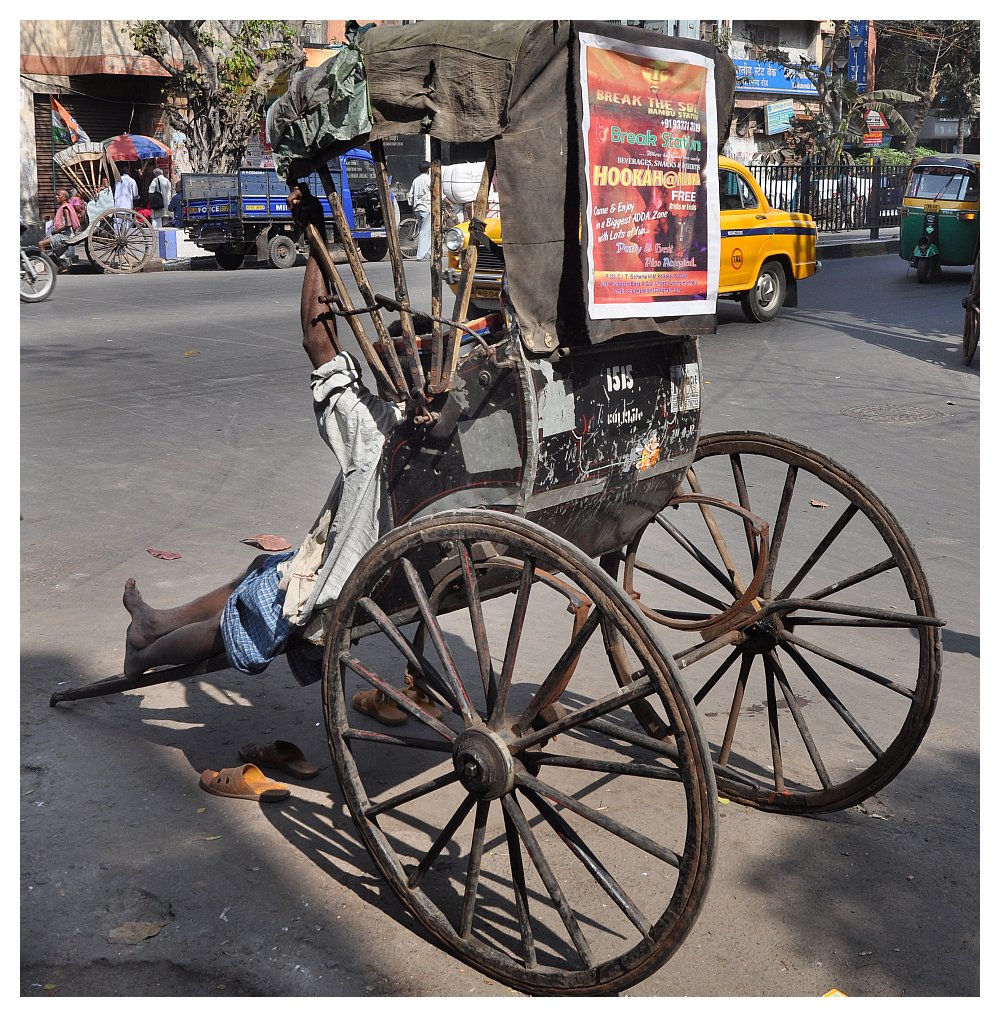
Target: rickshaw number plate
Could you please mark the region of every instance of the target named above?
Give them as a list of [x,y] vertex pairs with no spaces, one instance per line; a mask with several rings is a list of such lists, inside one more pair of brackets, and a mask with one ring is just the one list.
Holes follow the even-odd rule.
[[940,211],[941,206],[936,203],[925,203],[923,207],[924,212],[931,213],[936,213]]

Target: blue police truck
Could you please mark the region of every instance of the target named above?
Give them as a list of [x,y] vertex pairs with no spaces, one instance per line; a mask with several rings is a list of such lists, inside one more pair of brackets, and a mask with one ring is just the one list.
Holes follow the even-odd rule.
[[[190,241],[213,253],[220,268],[232,270],[241,267],[248,256],[282,269],[294,265],[299,253],[307,253],[307,241],[292,219],[286,200],[289,189],[273,169],[243,168],[232,174],[186,173],[181,176],[181,216],[176,225],[185,230]],[[343,205],[349,227],[363,257],[371,262],[383,259],[388,251],[385,225],[371,154],[363,149],[352,149],[329,164],[334,185]],[[305,179],[312,193],[319,198],[329,222],[330,207],[317,172]],[[399,227],[404,256],[415,242],[415,225],[404,218]],[[334,235],[330,239],[336,243],[340,238]]]

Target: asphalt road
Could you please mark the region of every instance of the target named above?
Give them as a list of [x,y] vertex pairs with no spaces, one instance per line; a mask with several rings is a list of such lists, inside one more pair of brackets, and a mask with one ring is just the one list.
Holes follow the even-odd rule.
[[[381,879],[351,826],[327,751],[317,687],[299,688],[282,660],[257,680],[226,671],[205,680],[49,708],[50,692],[119,671],[127,617],[121,605],[122,581],[131,575],[157,607],[184,601],[239,572],[254,553],[240,539],[268,532],[296,541],[311,522],[329,487],[330,454],[316,437],[308,402],[308,369],[298,335],[299,268],[192,271],[126,277],[62,276],[52,300],[21,309],[21,995],[128,996],[509,996],[512,992],[443,953],[425,939]],[[722,304],[718,334],[703,339],[703,432],[752,428],[792,437],[847,465],[891,507],[915,546],[946,624],[941,698],[929,732],[905,772],[864,806],[819,818],[786,818],[723,804],[718,862],[705,908],[679,953],[628,995],[819,996],[835,987],[850,996],[967,996],[979,994],[979,360],[962,365],[960,331],[968,273],[954,270],[934,285],[920,286],[895,255],[834,261],[800,289],[801,304],[767,325],[748,325],[736,304]],[[266,808],[208,797],[196,785],[202,768],[236,765],[238,745],[267,737],[292,739],[324,767],[316,782],[297,784],[288,802]],[[118,942],[131,921],[159,931],[136,942]],[[389,267],[373,266],[375,289],[391,290]],[[180,552],[177,560],[155,559],[147,548]],[[410,284],[417,307],[424,288]]]

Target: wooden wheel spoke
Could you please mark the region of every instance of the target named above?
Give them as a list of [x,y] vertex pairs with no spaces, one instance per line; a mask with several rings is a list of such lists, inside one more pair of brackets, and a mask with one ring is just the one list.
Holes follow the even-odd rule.
[[478,718],[461,680],[450,649],[430,604],[416,568],[410,560],[404,557],[401,561],[404,573],[415,599],[423,621],[444,667],[448,686],[463,717],[469,723],[475,722]]
[[[737,453],[729,455],[739,503],[744,510],[750,512],[751,508],[741,456]],[[754,540],[752,528],[750,522],[744,518],[743,523],[753,570],[756,571],[758,559],[758,549]]]
[[828,789],[832,784],[831,779],[800,708],[776,654],[772,650],[764,658],[765,669],[769,670],[781,689],[784,698],[823,787]]
[[569,675],[576,665],[583,649],[599,625],[601,618],[600,611],[594,610],[589,615],[552,668],[540,687],[535,693],[512,727],[515,734],[521,734],[528,730],[541,711],[555,701],[565,689]]
[[571,795],[563,792],[525,773],[519,773],[515,775],[515,784],[526,791],[530,790],[540,794],[623,840],[676,868],[680,867],[680,857],[674,852],[628,826],[584,804]]
[[476,803],[475,795],[468,794],[416,867],[410,873],[408,877],[408,886],[412,889],[417,887],[425,874],[426,874],[460,825]]
[[515,898],[515,903],[522,946],[522,953],[526,969],[533,969],[537,963],[528,907],[528,898],[522,857],[516,829],[505,808],[503,814],[510,867]]
[[525,789],[524,794],[569,849],[581,862],[602,889],[625,916],[645,937],[652,927],[650,922],[613,876],[576,832],[540,795],[529,789]]
[[857,505],[850,504],[833,525],[795,575],[774,599],[780,600],[787,599],[793,591],[823,556],[853,517],[859,510]]
[[711,676],[693,696],[693,701],[696,706],[707,696],[726,673],[735,661],[743,652],[742,647],[736,647]]
[[414,703],[405,695],[373,672],[356,658],[345,652],[340,655],[341,662],[369,684],[380,691],[396,705],[425,725],[431,728],[452,743],[456,734],[450,729]]
[[910,614],[890,609],[886,609],[828,601],[813,601],[801,599],[795,599],[783,604],[777,602],[773,605],[786,610],[814,610],[843,617],[839,619],[827,618],[823,616],[811,616],[789,615],[785,624],[790,627],[801,624],[866,626],[873,627],[896,627],[917,628],[921,626],[940,626],[944,624],[943,620],[930,616]]
[[494,701],[488,704],[489,710],[489,726],[495,730],[502,722],[505,714],[509,692],[532,585],[535,569],[535,559],[527,558],[524,564],[509,630],[501,676]]
[[[451,710],[458,710],[454,694],[447,682],[426,658],[424,654],[417,649],[385,613],[380,606],[368,597],[359,598],[358,604],[371,618],[381,630],[406,659],[416,678],[421,679],[429,686],[425,691],[438,694]],[[423,644],[421,627],[420,643]]]
[[891,557],[869,568],[848,577],[810,594],[802,599],[815,600],[820,600],[832,594],[840,592],[876,576],[898,568],[897,562]]
[[679,771],[659,765],[599,760],[587,757],[577,757],[540,752],[526,752],[520,757],[532,770],[538,766],[552,766],[564,768],[581,769],[586,771],[618,774],[678,782],[682,779]]
[[347,740],[370,741],[380,744],[438,752],[451,753],[451,744],[443,742],[404,736],[394,735],[387,732],[353,728],[349,727],[343,730],[343,737]]
[[372,818],[384,812],[408,803],[435,791],[450,785],[459,779],[457,772],[451,771],[429,781],[423,783],[416,787],[400,793],[380,802],[371,804],[364,812],[367,817]]
[[508,748],[511,753],[515,754],[579,725],[585,726],[590,722],[626,705],[649,696],[652,692],[652,683],[648,677],[642,677],[623,688],[585,706],[572,711],[545,727],[522,735],[509,743]]
[[568,932],[585,969],[593,965],[592,950],[577,921],[574,913],[556,877],[548,863],[521,808],[513,794],[507,794],[502,799],[502,804],[536,869]]
[[785,643],[784,649],[806,677],[817,689],[850,729],[876,759],[880,759],[883,755],[883,751],[879,746],[856,720],[850,712],[809,663],[794,647]]
[[739,594],[733,581],[727,574],[720,569],[672,523],[661,512],[654,517],[658,524],[692,557],[728,591],[734,598],[738,598]]
[[705,592],[676,579],[648,564],[637,559],[633,563],[635,568],[665,584],[721,612],[731,606]]
[[473,837],[467,872],[462,913],[458,933],[464,939],[470,938],[475,911],[475,903],[481,869],[486,826],[490,805],[490,801],[481,801],[477,803]]
[[911,700],[915,699],[914,691],[903,686],[880,674],[853,662],[839,654],[802,639],[794,634],[786,634],[782,640],[782,645],[792,644],[819,656],[902,696]]
[[774,676],[768,660],[765,656],[764,661],[766,696],[768,725],[771,752],[774,786],[776,792],[781,794],[784,790],[784,782],[776,699],[774,688]]
[[765,573],[762,591],[765,596],[769,597],[771,593],[773,577],[777,563],[783,537],[787,524],[789,511],[794,491],[798,470],[794,465],[788,465],[778,509],[770,535],[769,550],[769,557]]
[[718,764],[723,767],[727,766],[744,694],[753,660],[753,654],[745,653],[741,663],[741,668],[734,691],[734,695],[718,760]]
[[467,597],[471,624],[479,662],[482,681],[487,703],[496,699],[496,679],[492,662],[488,637],[482,610],[480,591],[473,560],[466,541],[462,540],[458,545]]

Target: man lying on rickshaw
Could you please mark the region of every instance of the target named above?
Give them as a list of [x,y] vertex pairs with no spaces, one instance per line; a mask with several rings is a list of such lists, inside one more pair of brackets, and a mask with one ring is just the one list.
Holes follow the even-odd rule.
[[[136,677],[157,666],[197,664],[224,653],[231,667],[245,674],[258,674],[287,649],[288,665],[302,686],[321,680],[321,647],[324,618],[362,554],[391,528],[380,456],[387,437],[403,417],[403,408],[370,392],[362,382],[360,364],[339,344],[334,316],[325,301],[328,292],[316,256],[310,255],[303,281],[300,314],[304,348],[312,367],[310,382],[318,430],[338,461],[340,471],[316,520],[298,549],[257,557],[239,577],[183,605],[155,610],[144,601],[133,579],[126,580],[123,602],[130,615],[123,671],[126,677]],[[295,187],[287,200],[300,226],[314,225],[325,242],[324,216],[318,199]],[[375,689],[356,696],[355,707],[385,723],[401,723],[405,716]],[[412,686],[407,693],[434,710]]]

